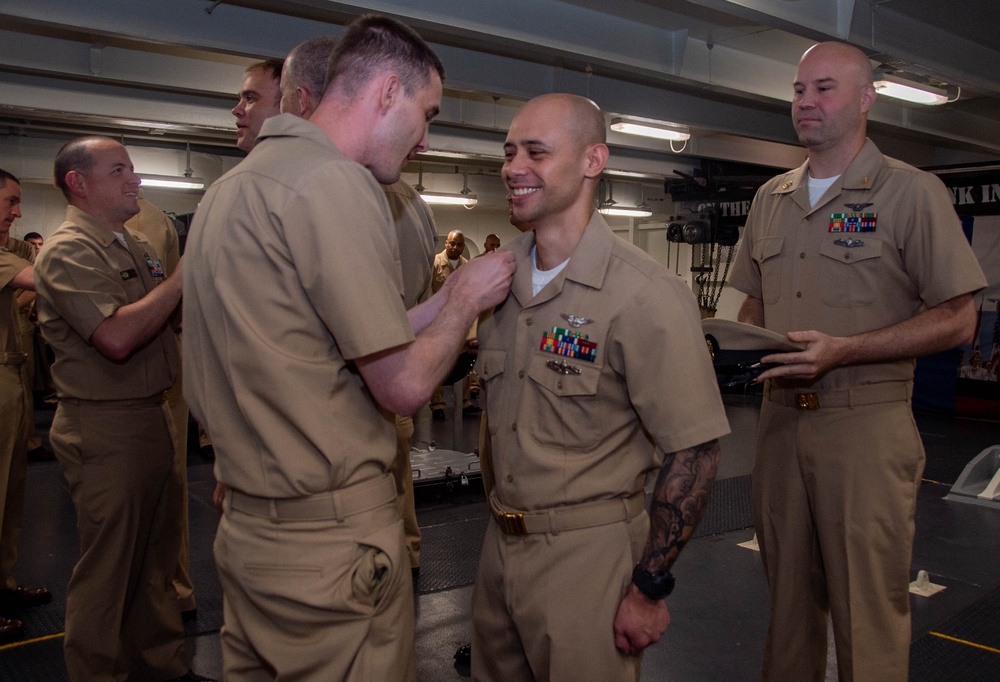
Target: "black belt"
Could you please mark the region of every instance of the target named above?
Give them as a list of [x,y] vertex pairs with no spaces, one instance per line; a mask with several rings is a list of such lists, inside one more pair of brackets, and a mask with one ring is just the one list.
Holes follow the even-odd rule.
[[347,517],[380,507],[397,499],[395,486],[392,476],[386,475],[347,487],[297,498],[267,498],[249,495],[231,488],[226,494],[232,509],[256,516],[268,518],[274,521],[343,520]]
[[523,512],[504,507],[497,500],[494,492],[490,494],[489,501],[493,516],[501,530],[508,535],[525,535],[535,533],[554,533],[598,526],[632,519],[645,509],[645,496],[642,490],[626,498],[617,498],[546,509]]

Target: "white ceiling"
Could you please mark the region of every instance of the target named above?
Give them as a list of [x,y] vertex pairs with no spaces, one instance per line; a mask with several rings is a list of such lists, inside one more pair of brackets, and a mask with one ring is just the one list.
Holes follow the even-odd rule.
[[938,107],[905,106],[881,98],[871,117],[870,133],[886,152],[920,166],[988,163],[1000,158],[1000,3],[995,0],[699,0],[365,0],[353,3],[317,0],[0,0],[0,135],[67,135],[95,131],[234,152],[235,126],[230,111],[245,65],[260,58],[285,55],[295,44],[314,35],[340,35],[345,24],[368,10],[391,15],[413,26],[435,47],[445,64],[447,92],[442,114],[432,127],[433,148],[497,157],[507,124],[521,102],[542,92],[567,91],[591,96],[605,111],[666,119],[692,126],[696,134],[680,157],[664,144],[637,142],[613,133],[613,167],[670,175],[672,168],[690,168],[693,159],[708,158],[789,168],[803,157],[793,137],[788,111],[794,68],[802,51],[817,40],[842,39],[863,48],[877,65],[961,88],[960,100]]

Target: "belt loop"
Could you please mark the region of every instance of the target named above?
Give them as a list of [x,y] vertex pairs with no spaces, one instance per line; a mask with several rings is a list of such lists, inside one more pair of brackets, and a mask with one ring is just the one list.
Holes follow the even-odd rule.
[[332,509],[335,520],[339,523],[343,523],[344,519],[343,510],[343,505],[339,504],[339,497],[336,491],[333,491],[330,496],[330,502],[332,506]]
[[627,523],[631,523],[632,518],[631,511],[629,507],[631,496],[620,498],[623,507],[624,515],[624,519]]
[[556,522],[556,513],[554,508],[550,508],[547,510],[549,519],[549,528],[552,535],[559,535],[560,530]]

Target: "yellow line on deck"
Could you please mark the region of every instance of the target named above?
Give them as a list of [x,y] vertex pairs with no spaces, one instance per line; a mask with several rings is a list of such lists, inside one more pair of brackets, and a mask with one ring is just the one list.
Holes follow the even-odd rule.
[[65,633],[61,631],[60,633],[52,634],[34,638],[32,639],[14,642],[4,645],[0,645],[0,651],[21,647],[26,645],[63,637],[64,637]]
[[948,640],[963,644],[995,653],[1000,654],[1000,649],[995,648],[961,639],[957,638],[937,632],[931,631],[929,634]]

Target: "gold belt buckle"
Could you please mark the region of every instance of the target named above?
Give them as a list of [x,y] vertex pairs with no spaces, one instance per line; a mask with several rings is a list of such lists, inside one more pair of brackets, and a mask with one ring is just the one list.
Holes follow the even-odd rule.
[[527,529],[524,521],[524,517],[522,513],[518,513],[498,512],[496,515],[497,521],[501,529],[505,534],[512,535],[527,535]]
[[820,406],[817,393],[798,393],[795,395],[796,405],[797,409],[804,410],[817,410]]

